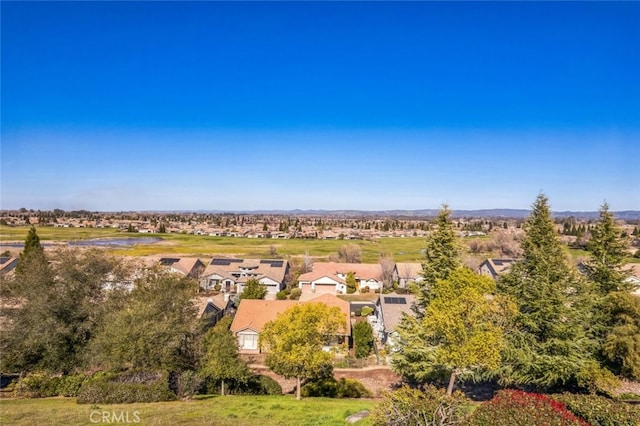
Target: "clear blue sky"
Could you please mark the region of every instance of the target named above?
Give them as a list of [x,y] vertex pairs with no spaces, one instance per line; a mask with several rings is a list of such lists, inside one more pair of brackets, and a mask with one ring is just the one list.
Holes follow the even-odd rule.
[[540,191],[546,193],[554,210],[596,210],[605,199],[613,210],[640,209],[640,2],[324,2],[237,3],[209,2],[1,2],[1,208],[117,210],[386,209],[438,208],[444,201],[454,209],[499,208],[528,208]]

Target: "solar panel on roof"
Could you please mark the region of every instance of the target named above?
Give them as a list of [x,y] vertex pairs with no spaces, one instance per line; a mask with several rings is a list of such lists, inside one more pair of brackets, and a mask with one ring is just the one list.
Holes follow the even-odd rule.
[[242,259],[228,259],[230,265],[230,263],[242,263],[245,261]]
[[160,264],[166,266],[171,265],[174,263],[179,262],[180,259],[178,258],[161,258],[160,260]]
[[229,266],[231,263],[230,259],[213,258],[210,264],[216,266]]
[[406,304],[406,298],[402,297],[384,297],[384,302],[387,304]]
[[6,263],[10,258],[11,257],[0,257],[0,264]]

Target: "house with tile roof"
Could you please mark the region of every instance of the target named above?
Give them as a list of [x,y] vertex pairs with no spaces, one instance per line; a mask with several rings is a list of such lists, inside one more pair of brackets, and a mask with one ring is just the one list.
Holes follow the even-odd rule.
[[348,273],[353,272],[356,280],[357,290],[362,291],[365,287],[372,291],[376,291],[381,289],[383,285],[381,280],[382,274],[382,268],[380,264],[351,263],[323,262],[314,262],[312,271],[301,275],[298,280],[298,286],[304,294],[347,294],[347,289],[346,278]]
[[266,323],[275,319],[279,314],[296,305],[307,303],[323,303],[330,307],[337,307],[344,313],[347,323],[346,329],[341,331],[339,335],[344,337],[347,342],[351,334],[349,302],[340,299],[330,294],[323,294],[313,299],[305,301],[293,300],[275,300],[245,299],[241,300],[230,329],[238,340],[239,350],[241,354],[257,354],[262,352],[259,346],[259,335]]
[[634,288],[631,293],[640,297],[640,263],[631,263],[624,265],[623,269],[628,271],[629,275],[625,281],[631,284]]
[[267,288],[267,296],[264,298],[275,298],[275,295],[285,287],[285,279],[289,271],[289,264],[287,260],[277,259],[249,259],[227,258],[213,258],[206,267],[201,277],[201,287],[206,290],[213,289],[220,285],[220,290],[224,293],[235,293],[240,294],[243,290],[245,285],[249,279],[254,279]]
[[406,288],[408,283],[413,282],[418,283],[423,280],[423,275],[422,277],[423,269],[421,263],[407,263],[397,262],[396,267],[398,275],[398,286],[401,288]]
[[158,263],[162,266],[166,268],[171,272],[178,273],[192,278],[199,279],[204,270],[206,265],[198,258],[183,257],[179,257],[162,257],[158,259]]
[[479,265],[479,270],[480,274],[484,275],[489,276],[494,279],[498,279],[498,276],[508,271],[517,259],[509,258],[495,258],[493,259],[487,259]]

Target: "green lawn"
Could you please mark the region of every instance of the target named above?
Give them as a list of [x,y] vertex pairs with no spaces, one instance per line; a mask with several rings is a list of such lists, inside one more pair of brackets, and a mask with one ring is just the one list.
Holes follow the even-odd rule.
[[[249,258],[253,257],[260,258],[271,257],[272,248],[276,250],[277,255],[284,257],[302,255],[307,251],[312,257],[323,258],[337,252],[340,246],[351,243],[359,245],[362,249],[362,262],[376,263],[381,253],[390,253],[398,262],[422,261],[423,255],[422,250],[425,244],[425,238],[383,238],[370,241],[364,240],[342,240],[262,239],[227,237],[215,237],[180,234],[153,234],[124,233],[111,229],[87,228],[66,228],[38,227],[37,232],[42,242],[58,242],[98,238],[116,237],[120,238],[135,237],[161,237],[164,241],[156,244],[138,245],[128,248],[109,249],[114,254],[136,256],[167,254],[178,254],[198,256],[229,255]],[[18,227],[0,226],[0,241],[23,241],[28,231],[28,227]]]
[[[259,425],[263,426],[280,425],[345,425],[347,416],[363,410],[370,410],[376,402],[369,400],[357,400],[318,398],[308,398],[297,402],[293,396],[214,396],[199,400],[167,402],[105,405],[78,405],[75,398],[57,398],[0,400],[0,425],[73,425],[106,424],[101,416],[106,415],[112,424],[128,416],[129,424],[152,425],[207,425],[226,426]],[[367,426],[371,424],[367,418],[355,424],[362,426]]]

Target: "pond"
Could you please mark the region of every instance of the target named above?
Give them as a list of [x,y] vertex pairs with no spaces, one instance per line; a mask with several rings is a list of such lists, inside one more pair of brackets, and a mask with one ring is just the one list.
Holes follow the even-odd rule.
[[[105,238],[82,240],[78,240],[66,242],[67,246],[96,247],[131,247],[137,245],[154,244],[163,240],[162,238],[156,237],[131,237],[129,238]],[[0,246],[16,248],[20,248],[24,247],[24,243],[16,242],[0,242]],[[62,242],[58,244],[43,242],[42,247],[49,247],[59,245],[63,245],[66,243]]]
[[162,241],[162,238],[156,237],[132,237],[130,238],[106,238],[72,241],[68,242],[68,246],[85,246],[108,247],[127,247],[144,244],[154,244]]

